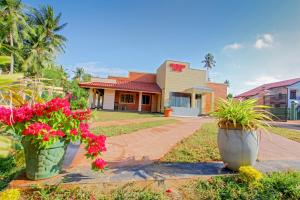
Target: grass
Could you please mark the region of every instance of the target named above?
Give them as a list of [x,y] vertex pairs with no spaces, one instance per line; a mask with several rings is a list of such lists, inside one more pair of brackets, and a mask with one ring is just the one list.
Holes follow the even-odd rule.
[[[199,179],[187,181],[183,184],[172,184],[173,188],[169,188],[167,184],[160,184],[154,189],[147,185],[142,187],[141,185],[130,183],[124,186],[113,189],[107,188],[102,192],[96,188],[88,188],[88,186],[84,186],[71,188],[63,188],[63,186],[47,186],[43,188],[37,188],[21,192],[22,194],[22,199],[30,199],[34,200],[51,199],[62,200],[66,199],[87,200],[95,199],[100,200],[154,200],[177,199],[193,200],[196,199],[212,200],[217,199],[221,200],[224,199],[255,200],[259,199],[286,200],[296,200],[300,199],[300,171],[291,171],[289,172],[276,172],[265,175],[261,179],[254,183],[252,182],[247,182],[241,175],[221,176],[213,177],[207,180]],[[167,187],[169,192],[166,191]]]
[[25,161],[24,154],[23,150],[17,150],[15,154],[10,156],[7,158],[0,158],[0,191],[4,189],[9,183],[12,180],[22,172],[25,166]]
[[219,152],[217,146],[217,131],[218,129],[216,123],[207,123],[202,125],[202,127],[189,137],[185,139],[180,142],[169,152],[159,161],[163,162],[201,162],[216,161],[220,160]]
[[279,135],[289,139],[292,140],[293,140],[300,143],[300,131],[288,129],[286,128],[274,127],[270,127],[266,129],[271,132]]
[[161,115],[162,114],[152,113],[145,113],[127,112],[108,111],[93,111],[92,113],[92,117],[93,116],[91,120],[94,122],[113,121],[117,120],[132,119],[147,118],[156,117],[160,117]]
[[91,130],[93,133],[98,134],[102,134],[108,137],[120,135],[124,134],[128,134],[142,129],[150,128],[165,125],[175,123],[178,121],[174,119],[163,119],[161,120],[151,121],[149,122],[135,123],[124,125],[119,125],[104,127],[96,127]]

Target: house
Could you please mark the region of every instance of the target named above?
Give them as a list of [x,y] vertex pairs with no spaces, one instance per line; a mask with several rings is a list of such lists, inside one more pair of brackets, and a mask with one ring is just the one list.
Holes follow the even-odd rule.
[[81,82],[78,86],[88,89],[90,94],[89,99],[89,105],[93,108],[112,110],[137,111],[144,112],[163,112],[165,107],[172,107],[174,115],[195,116],[203,114],[207,114],[214,110],[216,103],[219,98],[226,98],[227,94],[227,84],[209,82],[207,76],[207,71],[203,70],[190,68],[190,64],[186,62],[167,60],[157,69],[155,73],[129,72],[128,77],[121,77],[109,76],[106,78],[94,78],[89,82]]
[[[294,78],[296,79],[291,79],[272,83],[264,84],[253,89],[243,93],[235,97],[239,99],[245,99],[254,98],[258,99],[258,104],[267,105],[277,111],[281,109],[287,115],[288,115],[291,108],[296,109],[298,116],[299,120],[300,112],[300,78]],[[287,119],[289,116],[286,116]]]

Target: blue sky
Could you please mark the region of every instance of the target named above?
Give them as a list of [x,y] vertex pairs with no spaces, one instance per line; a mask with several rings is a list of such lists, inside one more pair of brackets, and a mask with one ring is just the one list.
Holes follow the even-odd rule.
[[300,77],[300,1],[296,0],[283,1],[279,0],[253,0],[249,1],[229,0],[210,1],[190,0],[109,0],[88,0],[84,1],[74,0],[23,0],[27,5],[36,6],[43,4],[48,4],[53,6],[57,12],[63,12],[63,21],[69,24],[62,33],[68,38],[66,52],[58,57],[58,62],[66,67],[71,72],[76,66],[82,66],[93,75],[104,76],[108,74],[119,75],[126,75],[127,70],[153,72],[164,60],[169,59],[189,62],[193,68],[202,68],[202,59],[207,52],[213,53],[217,63],[211,74],[212,81],[223,82],[227,79],[231,82],[230,92],[237,94],[260,84],[285,79]]

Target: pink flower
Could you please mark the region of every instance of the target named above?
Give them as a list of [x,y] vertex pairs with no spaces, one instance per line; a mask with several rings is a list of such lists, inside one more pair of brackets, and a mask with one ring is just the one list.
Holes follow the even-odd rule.
[[103,170],[105,168],[106,164],[106,163],[103,159],[99,158],[97,158],[92,164],[93,168],[95,168],[97,170]]

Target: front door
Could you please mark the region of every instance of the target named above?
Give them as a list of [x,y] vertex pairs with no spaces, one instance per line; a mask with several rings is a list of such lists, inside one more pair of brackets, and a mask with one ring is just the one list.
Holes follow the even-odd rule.
[[202,113],[202,95],[198,94],[196,96],[196,109],[197,107],[199,111],[199,115],[203,114]]

